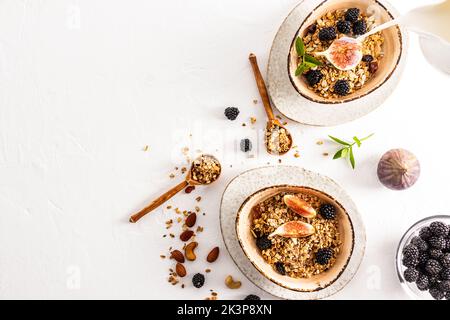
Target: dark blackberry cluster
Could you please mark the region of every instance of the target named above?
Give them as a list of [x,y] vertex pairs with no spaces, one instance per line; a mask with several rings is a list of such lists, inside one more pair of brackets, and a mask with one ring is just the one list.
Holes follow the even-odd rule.
[[339,32],[345,34],[350,34],[352,30],[352,23],[348,21],[344,20],[342,20],[337,22],[336,27],[338,31]]
[[205,282],[205,276],[202,274],[198,273],[194,275],[192,279],[192,284],[193,282],[194,287],[199,288],[203,287],[203,286]]
[[270,239],[267,238],[269,237],[264,236],[257,238],[256,243],[257,247],[261,250],[266,250],[271,248],[272,247],[272,243]]
[[249,301],[257,301],[262,299],[260,297],[256,295],[251,294],[247,296],[244,299],[244,300]]
[[321,70],[316,70],[310,69],[309,71],[304,74],[304,75],[309,86],[313,86],[319,83],[322,78],[323,78],[323,74],[319,71]]
[[331,41],[335,39],[336,39],[337,35],[335,27],[324,27],[326,28],[322,28],[319,32],[319,39],[322,41]]
[[326,249],[319,249],[316,254],[316,259],[315,257],[316,263],[317,263],[321,265],[327,265],[332,258],[334,254],[334,253],[333,249],[329,248],[324,248]]
[[319,212],[320,214],[324,219],[331,220],[336,218],[336,209],[333,205],[329,204],[324,204],[319,208]]
[[450,249],[448,245],[450,241],[450,227],[442,222],[434,222],[428,226],[422,228],[419,232],[419,236],[413,237],[410,242],[404,247],[402,261],[403,265],[407,268],[404,272],[404,277],[407,282],[415,283],[418,289],[422,291],[428,291],[433,298],[437,300],[441,300],[450,296]]
[[374,59],[374,57],[372,55],[368,54],[366,56],[365,54],[362,58],[362,61],[368,64],[372,62]]
[[334,92],[339,95],[342,96],[344,96],[348,94],[350,90],[350,85],[348,81],[346,80],[339,80],[335,82],[334,88]]
[[353,34],[356,35],[362,35],[366,33],[367,29],[367,25],[365,21],[366,20],[359,20],[353,23]]
[[282,276],[286,275],[286,272],[284,264],[282,262],[279,262],[275,263],[275,268],[279,274],[284,275]]
[[242,139],[240,143],[240,148],[242,152],[248,152],[252,150],[252,143],[249,139],[245,138],[247,139]]
[[352,22],[356,22],[359,18],[360,13],[360,9],[356,8],[351,8],[347,10],[345,14],[345,20],[354,23]]
[[230,107],[226,108],[224,113],[227,118],[228,119],[232,121],[236,120],[240,112],[238,108],[234,107]]

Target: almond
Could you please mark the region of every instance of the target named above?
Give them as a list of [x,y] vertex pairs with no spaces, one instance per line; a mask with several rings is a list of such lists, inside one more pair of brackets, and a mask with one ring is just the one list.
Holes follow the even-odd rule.
[[175,270],[178,276],[181,277],[185,277],[187,273],[186,269],[183,264],[179,263],[177,263],[176,266]]
[[181,233],[180,238],[181,241],[186,242],[190,240],[194,234],[194,232],[190,230],[185,230],[185,231]]
[[219,255],[220,249],[219,251],[219,247],[214,247],[207,256],[207,262],[212,263],[216,261]]
[[195,190],[195,186],[189,186],[185,189],[185,193],[189,194]]
[[195,225],[196,221],[197,218],[196,213],[190,213],[187,217],[185,221],[186,226],[191,227],[193,227]]
[[171,254],[170,258],[173,259],[179,263],[184,263],[185,261],[185,260],[184,256],[182,252],[178,250],[175,250],[171,252]]

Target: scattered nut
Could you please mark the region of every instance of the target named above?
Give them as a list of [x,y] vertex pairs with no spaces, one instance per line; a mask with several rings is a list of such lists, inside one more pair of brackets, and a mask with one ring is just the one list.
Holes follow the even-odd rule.
[[194,250],[197,248],[198,244],[197,242],[191,242],[184,248],[185,254],[186,259],[190,261],[194,261],[196,260],[196,256]]
[[187,217],[185,221],[186,226],[191,227],[193,227],[195,225],[197,217],[196,213],[192,212],[194,213],[190,213]]
[[214,247],[207,256],[207,262],[212,263],[216,261],[219,255],[220,250],[219,247]]
[[181,233],[180,238],[181,241],[186,242],[190,240],[194,234],[195,233],[191,230],[185,230],[185,231]]
[[173,259],[179,263],[184,263],[185,261],[185,260],[184,256],[182,252],[178,250],[175,250],[171,252],[171,254],[170,258]]
[[186,269],[183,264],[179,263],[177,263],[176,266],[176,272],[179,277],[185,277],[187,273]]
[[185,193],[189,194],[195,190],[195,186],[189,186],[185,189]]
[[239,289],[241,287],[242,283],[239,281],[234,281],[233,277],[230,275],[226,277],[225,282],[226,286],[231,289]]

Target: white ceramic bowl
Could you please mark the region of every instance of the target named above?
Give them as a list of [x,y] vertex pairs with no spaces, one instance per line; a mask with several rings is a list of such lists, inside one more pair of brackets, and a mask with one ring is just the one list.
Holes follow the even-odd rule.
[[[321,290],[330,285],[339,278],[347,266],[352,254],[354,246],[354,232],[352,223],[350,217],[342,206],[330,196],[322,192],[311,188],[292,186],[273,186],[259,191],[248,198],[241,207],[237,215],[236,222],[236,231],[239,242],[245,254],[255,267],[261,273],[270,280],[281,286],[291,290],[306,292],[311,292]],[[299,193],[304,193],[316,196],[327,203],[333,204],[337,210],[338,227],[342,244],[335,264],[328,270],[320,274],[307,279],[292,278],[288,276],[284,276],[275,271],[273,267],[264,260],[259,249],[257,248],[255,239],[251,233],[252,215],[252,209],[258,204],[281,192],[296,194]]]

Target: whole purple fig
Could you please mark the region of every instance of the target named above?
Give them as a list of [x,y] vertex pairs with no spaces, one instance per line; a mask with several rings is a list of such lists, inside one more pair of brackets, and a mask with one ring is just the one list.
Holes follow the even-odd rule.
[[420,176],[420,164],[414,154],[407,150],[403,149],[392,149],[384,154],[380,160],[378,166],[377,174],[380,181],[383,185],[390,189],[397,190],[404,190],[414,185]]

